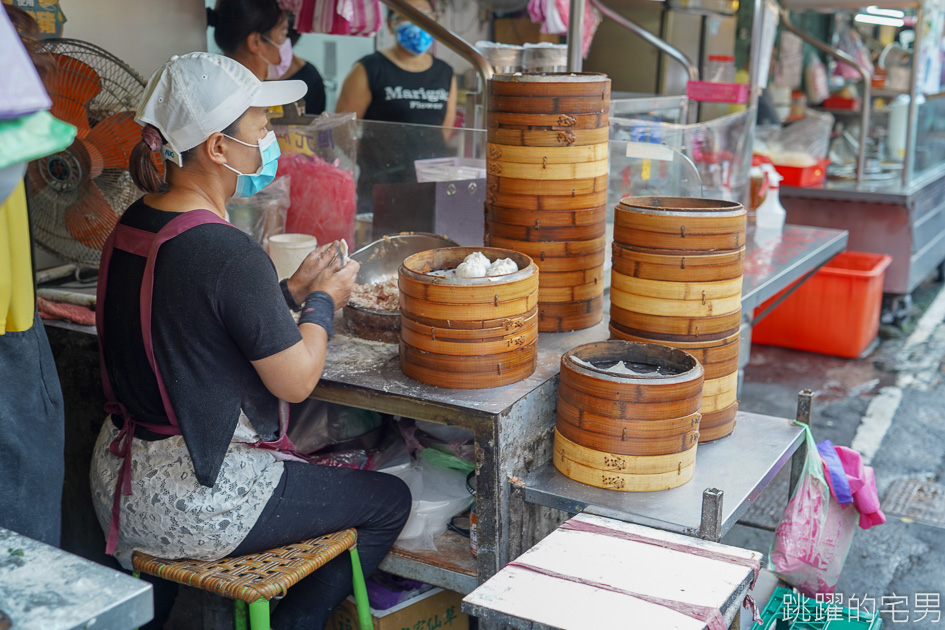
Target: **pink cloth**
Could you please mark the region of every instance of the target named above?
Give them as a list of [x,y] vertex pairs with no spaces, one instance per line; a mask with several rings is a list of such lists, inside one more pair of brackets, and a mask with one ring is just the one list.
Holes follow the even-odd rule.
[[841,461],[849,483],[855,506],[860,515],[859,526],[863,529],[868,529],[873,526],[882,524],[886,522],[886,518],[881,509],[873,468],[864,465],[860,454],[847,447],[835,446],[836,451]]

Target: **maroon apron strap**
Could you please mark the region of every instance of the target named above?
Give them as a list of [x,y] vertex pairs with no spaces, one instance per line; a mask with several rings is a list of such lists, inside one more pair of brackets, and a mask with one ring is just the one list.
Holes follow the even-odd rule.
[[[96,315],[101,375],[106,401],[105,409],[106,413],[119,415],[124,421],[119,433],[109,446],[110,453],[123,459],[117,480],[105,553],[112,555],[116,552],[120,526],[120,497],[132,494],[131,478],[132,446],[136,426],[140,425],[155,433],[167,435],[180,435],[179,424],[171,406],[161,374],[154,359],[151,332],[151,312],[153,285],[154,263],[161,244],[194,227],[208,223],[227,223],[211,212],[202,209],[182,213],[170,221],[157,234],[124,225],[119,223],[107,239],[103,248],[98,277]],[[107,278],[112,255],[116,247],[121,250],[147,259],[140,296],[142,335],[148,361],[156,378],[164,407],[171,426],[136,421],[124,405],[118,401],[113,389],[104,354],[104,307],[107,290]]]

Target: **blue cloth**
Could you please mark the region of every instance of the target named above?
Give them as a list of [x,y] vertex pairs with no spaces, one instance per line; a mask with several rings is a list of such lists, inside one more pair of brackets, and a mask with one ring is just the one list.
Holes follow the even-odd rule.
[[853,502],[853,498],[849,483],[843,466],[834,446],[830,440],[826,440],[817,444],[818,451],[822,458],[829,474],[829,484],[834,498],[841,504],[849,504]]

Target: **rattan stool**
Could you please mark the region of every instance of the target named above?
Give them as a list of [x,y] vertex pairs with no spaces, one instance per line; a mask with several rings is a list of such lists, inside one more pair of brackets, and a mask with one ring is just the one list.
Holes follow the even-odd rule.
[[238,630],[245,630],[248,604],[249,629],[254,630],[269,630],[269,599],[285,594],[290,587],[345,551],[350,551],[353,573],[353,587],[361,630],[369,630],[373,627],[370,614],[363,572],[356,546],[357,532],[354,528],[259,553],[210,561],[160,559],[137,551],[133,553],[132,562],[136,574],[144,573],[204,590],[235,600],[235,625]]

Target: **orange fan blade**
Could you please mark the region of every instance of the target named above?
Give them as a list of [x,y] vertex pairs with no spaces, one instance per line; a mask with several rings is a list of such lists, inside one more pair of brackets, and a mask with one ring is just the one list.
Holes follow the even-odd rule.
[[102,87],[101,79],[92,67],[76,59],[60,54],[52,54],[57,68],[50,79],[48,88],[52,101],[51,113],[57,118],[78,127],[77,138],[83,138],[89,133],[90,129],[86,111],[89,103],[100,91]]
[[121,112],[112,115],[105,119],[94,127],[85,139],[86,143],[93,145],[97,151],[101,155],[103,168],[128,168],[132,150],[141,139],[142,127],[134,122],[134,112]]
[[88,247],[99,250],[103,248],[105,241],[119,219],[99,188],[94,182],[90,181],[77,203],[67,209],[64,216],[64,223],[69,234],[77,240]]

